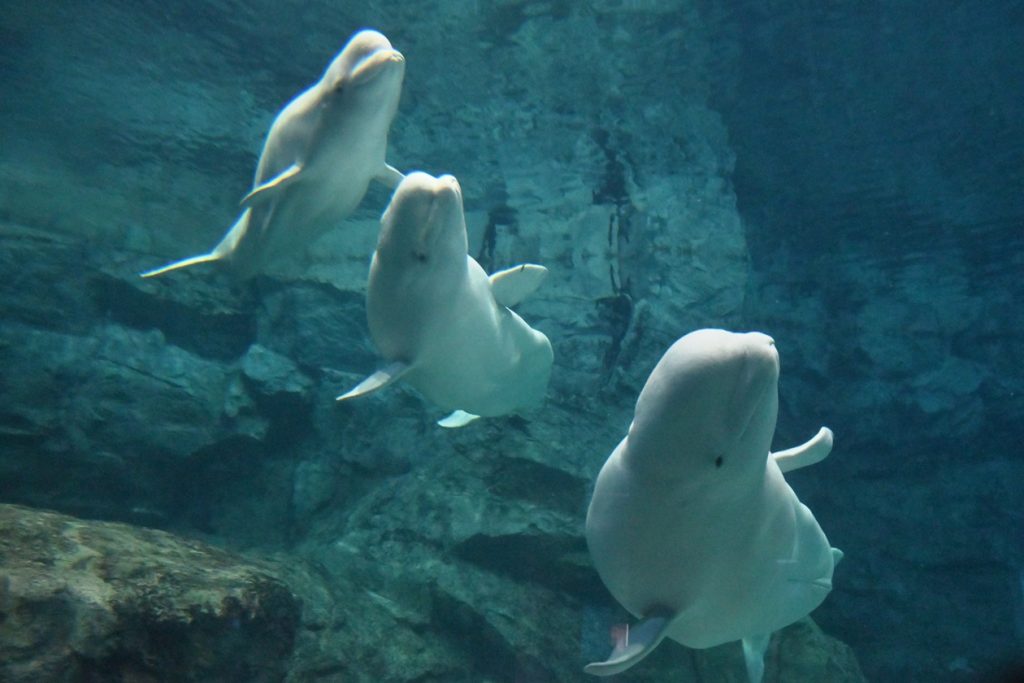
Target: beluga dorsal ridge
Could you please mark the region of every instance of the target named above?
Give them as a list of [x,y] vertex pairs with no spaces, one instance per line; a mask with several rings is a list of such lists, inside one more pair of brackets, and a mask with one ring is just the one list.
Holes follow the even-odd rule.
[[402,179],[381,219],[380,237],[371,263],[367,288],[367,315],[370,334],[386,365],[337,399],[342,401],[374,392],[400,378],[417,389],[429,401],[452,414],[438,423],[445,427],[460,427],[480,416],[498,416],[533,407],[543,402],[554,357],[549,339],[508,308],[532,293],[546,276],[545,267],[525,263],[488,276],[469,253],[461,187],[451,175],[436,177],[417,171]]
[[404,176],[386,162],[387,136],[398,106],[405,69],[405,59],[378,31],[364,30],[355,34],[330,64],[320,80],[291,101],[277,116],[269,131],[256,171],[252,190],[241,200],[242,214],[212,251],[142,273],[142,277],[153,277],[201,263],[224,262],[239,279],[246,279],[299,251],[347,218],[363,199],[371,180],[375,179],[394,189]]
[[585,671],[602,677],[626,670],[647,655],[665,637],[696,649],[741,640],[750,682],[759,683],[764,671],[763,656],[772,633],[811,613],[831,591],[834,566],[843,555],[831,546],[810,510],[800,502],[782,473],[821,461],[832,449],[833,433],[824,427],[806,444],[772,454],[770,448],[778,411],[779,357],[772,337],[756,332],[740,334],[714,328],[692,332],[674,343],[654,368],[637,400],[633,422],[600,471],[586,519],[586,538],[596,569],[614,598],[641,621],[631,629],[629,642],[618,642],[609,659],[586,666]]

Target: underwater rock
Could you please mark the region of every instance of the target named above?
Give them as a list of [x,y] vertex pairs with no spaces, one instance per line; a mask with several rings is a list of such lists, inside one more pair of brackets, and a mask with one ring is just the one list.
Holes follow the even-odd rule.
[[[0,507],[0,523],[7,532],[0,544],[0,677],[9,681],[125,679],[139,680],[336,681],[387,683],[464,680],[580,681],[580,601],[593,601],[592,587],[567,585],[555,590],[518,573],[513,565],[447,557],[440,547],[446,522],[438,517],[432,542],[398,526],[379,529],[382,535],[351,533],[333,544],[338,562],[329,565],[297,559],[294,553],[255,560],[155,531],[94,522],[9,505]],[[769,652],[768,681],[860,683],[856,663],[848,649],[804,622],[778,633]],[[623,681],[702,680],[742,681],[743,669],[737,647],[694,651],[664,647]],[[556,476],[547,492],[536,490],[533,467],[521,462],[491,474],[491,487],[506,479],[509,494],[569,509],[575,496],[558,505],[556,492],[568,482]],[[491,535],[502,528],[527,530],[501,511],[500,498],[492,497],[480,511],[492,519]],[[386,523],[376,503],[365,508],[376,524]],[[397,501],[407,508],[414,500],[399,487]],[[457,516],[472,510],[473,495],[467,495]],[[558,525],[532,532],[538,537],[554,532]],[[787,672],[784,679],[771,678],[776,670]],[[474,533],[468,520],[460,533]]]
[[241,365],[242,374],[256,387],[258,394],[270,398],[285,396],[300,400],[308,398],[312,387],[312,381],[301,372],[296,364],[289,358],[270,350],[259,344],[253,344],[242,358]]
[[[269,279],[264,281],[260,299],[261,313],[258,319],[258,340],[261,345],[292,360],[301,370],[315,379],[325,369],[359,372],[376,362],[377,357],[366,332],[365,298],[363,294],[352,291],[342,290],[328,284],[305,280],[279,281]],[[369,258],[367,253],[361,256],[364,263]],[[365,267],[361,286],[365,286]]]
[[305,522],[311,514],[322,508],[333,496],[338,485],[339,476],[337,467],[333,467],[328,463],[317,460],[303,461],[296,466],[293,479],[292,504],[295,516],[298,521]]
[[[866,683],[866,679],[850,646],[825,634],[810,617],[800,620],[774,634],[765,654],[765,683]],[[739,648],[734,642],[702,651],[692,651],[693,678],[673,680],[713,681],[724,683],[749,683]]]
[[91,328],[99,312],[98,307],[89,302],[81,278],[62,277],[64,272],[70,272],[72,264],[81,260],[83,245],[80,239],[0,221],[0,270],[7,275],[0,279],[0,310],[5,327],[13,323],[50,330],[60,330],[72,333],[85,333]]
[[[332,576],[330,582],[354,582],[370,597],[372,607],[359,615],[359,628],[333,635],[345,643],[334,656],[350,681],[402,681],[410,667],[420,668],[422,680],[509,680],[518,665],[529,669],[538,681],[573,680],[578,674],[576,635],[578,628],[572,593],[599,591],[596,576],[587,570],[585,548],[576,515],[584,503],[585,481],[555,469],[491,449],[490,453],[443,454],[404,475],[393,477],[365,494],[342,520],[324,519],[319,526],[341,525],[331,542],[304,541],[301,553]],[[373,670],[355,670],[349,656],[355,651],[359,660],[381,660]],[[367,635],[383,630],[400,638],[374,642]],[[476,441],[473,425],[458,434],[459,441]],[[426,633],[430,637],[410,651],[399,648]]]
[[766,670],[766,680],[783,682],[816,681],[828,681],[832,683],[857,683],[866,681],[853,650],[846,644],[825,634],[811,618],[806,618],[780,631],[769,647]]
[[304,600],[303,626],[298,634],[287,680],[296,683],[344,681],[348,683],[399,683],[407,681],[450,681],[487,680],[474,673],[472,659],[454,638],[449,638],[432,623],[431,604],[428,593],[415,587],[368,580],[371,571],[354,547],[348,574],[328,573],[314,563],[294,562],[282,563],[282,575]]
[[260,564],[231,553],[162,532],[113,523],[87,521],[12,505],[0,505],[0,634],[0,679],[11,682],[119,680],[234,681],[282,681],[299,624],[300,605],[286,585]]
[[119,519],[135,505],[159,505],[174,493],[168,489],[168,471],[180,473],[181,462],[200,450],[232,443],[236,451],[266,432],[267,419],[240,411],[233,418],[228,415],[231,369],[166,343],[162,334],[155,330],[144,332],[115,325],[98,325],[90,335],[74,335],[8,324],[0,330],[0,349],[3,353],[6,375],[0,393],[5,408],[0,413],[0,425],[10,440],[0,459],[0,469],[20,500],[46,506],[59,505],[104,516],[120,508]]
[[113,322],[129,328],[144,330],[155,329],[162,332],[167,342],[204,358],[225,362],[238,358],[256,337],[257,316],[253,313],[253,298],[245,292],[224,291],[217,286],[203,286],[201,279],[190,273],[172,285],[141,280],[132,272],[125,273],[123,265],[111,266],[104,264],[92,279],[91,297],[101,315]]

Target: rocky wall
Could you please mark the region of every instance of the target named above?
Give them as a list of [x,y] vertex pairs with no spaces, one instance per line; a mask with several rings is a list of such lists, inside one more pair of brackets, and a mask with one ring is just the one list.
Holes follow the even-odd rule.
[[[603,460],[626,430],[635,396],[657,358],[676,337],[703,325],[742,326],[751,263],[731,181],[735,159],[724,123],[708,102],[712,67],[722,58],[691,3],[564,2],[305,4],[301,13],[270,2],[165,6],[146,2],[20,5],[3,29],[4,78],[24,96],[5,100],[0,154],[1,286],[0,476],[5,501],[164,529],[281,559],[280,572],[304,607],[288,675],[295,680],[507,680],[579,680],[581,663],[607,653],[607,624],[622,618],[589,566],[581,531],[589,487]],[[436,428],[437,413],[401,386],[352,405],[337,406],[333,397],[377,367],[362,310],[365,274],[386,192],[373,189],[355,217],[281,269],[240,287],[210,267],[143,282],[137,272],[210,247],[230,224],[248,184],[265,129],[280,106],[314,79],[351,32],[366,24],[382,29],[408,60],[406,84],[388,159],[401,169],[454,173],[464,188],[473,254],[491,271],[530,259],[550,268],[549,280],[519,311],[554,342],[556,361],[548,402],[528,415],[481,421],[453,434]],[[806,680],[860,680],[851,653],[804,623],[775,644],[768,672],[806,668]],[[743,675],[737,647],[705,657],[667,646],[628,680]],[[808,436],[823,419],[812,403],[799,411]]]
[[712,41],[735,44],[735,67],[728,78],[716,80],[711,100],[726,122],[737,161],[733,177],[753,263],[744,319],[782,339],[780,439],[799,439],[809,405],[836,431],[836,450],[824,465],[793,474],[794,484],[846,555],[833,593],[819,615],[825,626],[854,645],[871,680],[975,680],[1002,660],[1024,653],[1022,566],[1024,466],[1018,445],[1020,417],[1024,412],[1021,299],[1024,250],[1022,179],[1024,144],[1019,125],[1024,72],[1016,55],[1023,15],[1013,3],[937,2],[926,12],[906,3],[883,1],[863,4],[703,3]]

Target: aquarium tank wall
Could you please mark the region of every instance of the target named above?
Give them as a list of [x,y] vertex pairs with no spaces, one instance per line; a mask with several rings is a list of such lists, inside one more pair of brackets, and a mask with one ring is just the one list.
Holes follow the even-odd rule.
[[[1024,5],[1011,1],[813,3],[709,0],[561,0],[301,2],[11,2],[0,23],[0,680],[19,681],[586,681],[608,673],[623,681],[1009,681],[1024,658],[1024,194]],[[201,262],[167,272],[152,271],[195,255]]]

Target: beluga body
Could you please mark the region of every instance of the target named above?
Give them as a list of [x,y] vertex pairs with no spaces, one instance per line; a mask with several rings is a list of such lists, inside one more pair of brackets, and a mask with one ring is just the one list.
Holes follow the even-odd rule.
[[394,188],[404,176],[385,161],[389,129],[398,107],[405,68],[405,58],[378,32],[366,29],[355,34],[338,54],[317,83],[293,99],[277,116],[269,131],[257,167],[252,190],[242,200],[242,214],[212,251],[143,273],[142,277],[152,277],[201,263],[224,262],[239,279],[248,278],[299,251],[349,216],[362,200],[372,179]]
[[665,637],[696,649],[741,640],[750,681],[761,681],[764,669],[763,655],[772,633],[811,613],[831,591],[834,566],[843,555],[830,544],[811,511],[798,498],[785,479],[784,472],[821,461],[832,451],[833,434],[824,427],[804,445],[770,454],[778,410],[779,356],[769,335],[708,329],[690,333],[674,343],[655,367],[637,399],[633,424],[599,472],[586,520],[586,539],[597,571],[615,599],[640,620],[615,646],[607,661],[587,665],[586,672],[602,676],[619,673],[641,660]]
[[469,254],[461,188],[451,175],[437,177],[418,172],[408,174],[399,185],[382,217],[379,240],[370,267],[367,289],[368,329],[377,348],[388,364],[338,399],[345,400],[373,392],[400,378],[413,386],[429,401],[452,414],[438,424],[457,428],[480,416],[498,416],[533,407],[543,402],[554,358],[549,340],[509,309],[535,290],[548,272],[540,265],[522,264],[489,276]]

